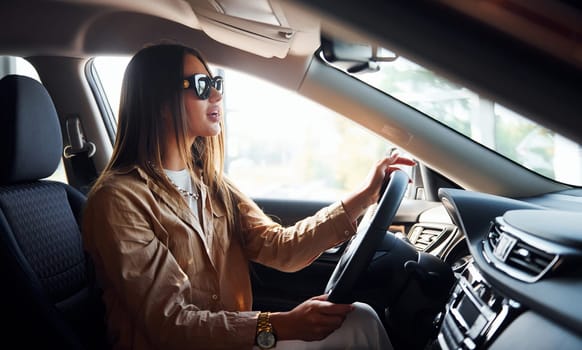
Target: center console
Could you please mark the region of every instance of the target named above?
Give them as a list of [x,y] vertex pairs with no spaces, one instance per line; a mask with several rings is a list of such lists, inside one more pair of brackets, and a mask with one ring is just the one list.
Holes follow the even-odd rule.
[[440,324],[440,330],[434,346],[435,349],[473,349],[486,347],[492,341],[504,324],[515,318],[519,312],[520,307],[518,303],[499,294],[489,285],[473,264],[470,263],[457,275],[458,279],[444,312],[438,317],[436,322]]

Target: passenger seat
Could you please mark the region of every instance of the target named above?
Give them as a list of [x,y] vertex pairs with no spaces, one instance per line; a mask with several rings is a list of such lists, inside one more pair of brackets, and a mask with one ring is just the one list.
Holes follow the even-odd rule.
[[15,75],[9,75],[0,80],[0,279],[1,312],[4,326],[0,348],[14,343],[19,348],[28,348],[36,345],[48,349],[108,349],[105,333],[104,308],[94,281],[90,260],[83,250],[80,228],[82,208],[86,198],[82,193],[68,184],[41,179],[49,176],[57,169],[63,149],[62,136],[55,107],[48,93],[42,84],[31,78]]

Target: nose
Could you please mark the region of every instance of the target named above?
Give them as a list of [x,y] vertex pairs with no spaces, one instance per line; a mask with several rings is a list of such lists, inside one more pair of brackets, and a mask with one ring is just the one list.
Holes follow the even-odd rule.
[[221,101],[222,97],[222,95],[216,88],[212,87],[211,88],[209,99],[213,102],[216,102]]

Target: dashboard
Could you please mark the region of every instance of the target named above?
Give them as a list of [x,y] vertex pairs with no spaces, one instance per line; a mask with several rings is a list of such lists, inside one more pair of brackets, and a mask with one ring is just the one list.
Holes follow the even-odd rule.
[[[582,349],[582,268],[582,214],[577,210],[579,197],[570,193],[529,200],[520,200],[456,189],[440,189],[439,195],[443,208],[433,209],[410,230],[408,237],[417,249],[430,252],[442,258],[456,259],[457,265],[453,267],[456,280],[444,311],[438,314],[435,323],[439,332],[433,342],[433,349]],[[447,214],[448,219],[442,220],[443,212]]]

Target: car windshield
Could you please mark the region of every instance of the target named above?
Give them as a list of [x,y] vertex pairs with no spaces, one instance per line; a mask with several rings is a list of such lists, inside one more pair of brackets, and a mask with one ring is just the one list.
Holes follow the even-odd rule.
[[[351,75],[403,102],[494,151],[537,173],[560,182],[576,186],[582,186],[582,154],[580,145],[550,130],[496,102],[488,99],[461,85],[454,83],[410,60],[400,56],[394,56],[393,60],[375,62],[367,69]],[[336,66],[345,71],[346,67]]]

